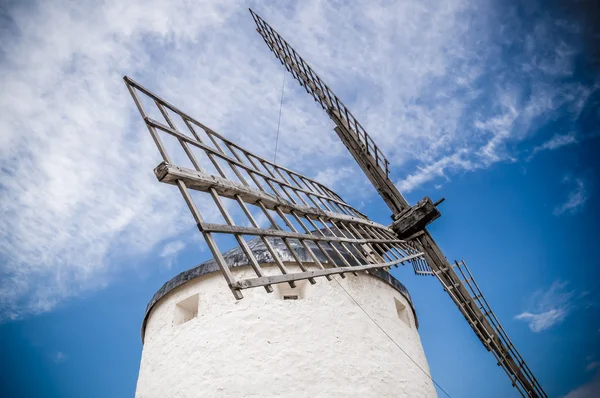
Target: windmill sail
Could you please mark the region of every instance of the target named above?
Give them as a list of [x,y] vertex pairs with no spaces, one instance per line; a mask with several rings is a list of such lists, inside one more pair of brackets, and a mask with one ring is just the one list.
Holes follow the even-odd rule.
[[[306,90],[323,108],[337,125],[336,131],[343,142],[392,210],[395,214],[409,207],[408,203],[389,179],[389,161],[362,126],[333,92],[316,74],[312,69],[286,41],[257,14],[250,10],[257,26],[257,30],[261,35],[267,45],[286,68]],[[392,192],[391,196],[386,192]],[[380,185],[383,189],[379,190]]]
[[[332,278],[334,274],[385,269],[423,258],[423,253],[396,236],[388,227],[370,221],[364,215],[342,200],[340,196],[325,186],[307,177],[269,161],[245,149],[215,132],[126,76],[126,84],[163,159],[155,170],[158,180],[178,187],[232,292],[237,299],[243,298],[242,290],[262,286],[269,292],[273,291],[272,284],[287,283],[294,287],[296,281],[306,280],[314,284],[318,277]],[[244,262],[252,267],[255,275],[236,275],[224,259],[217,245],[217,236],[225,237],[236,243],[246,258]],[[246,237],[254,238],[259,237],[268,252],[269,262],[277,265],[264,270],[255,252],[250,248]],[[221,223],[207,222],[207,218],[211,216],[210,203],[221,216]],[[283,259],[275,246],[284,246],[293,260]],[[203,192],[202,206],[197,205],[191,192]],[[163,142],[169,137],[174,145],[170,146]],[[173,156],[174,149],[179,149],[180,157]],[[152,111],[162,120],[151,118]],[[262,228],[261,220],[270,226]],[[150,104],[152,110],[147,110],[145,104]]]
[[423,275],[435,275],[481,341],[488,350],[492,352],[515,386],[524,397],[543,397],[547,396],[502,328],[478,288],[470,274],[468,280],[463,280],[447,260],[425,227],[430,222],[440,214],[428,198],[411,207],[389,178],[389,161],[362,126],[348,109],[302,58],[270,25],[254,12],[250,10],[257,27],[258,32],[275,56],[326,112],[336,125],[335,131],[374,186],[392,212],[394,221],[391,227],[397,233],[399,238],[406,238],[412,246],[423,252],[427,265],[417,259],[412,263],[416,274]]

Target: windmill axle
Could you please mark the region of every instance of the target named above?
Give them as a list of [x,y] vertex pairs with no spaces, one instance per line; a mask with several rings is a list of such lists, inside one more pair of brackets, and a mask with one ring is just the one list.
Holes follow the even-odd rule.
[[398,234],[401,239],[404,239],[422,230],[430,223],[441,216],[441,212],[435,206],[441,202],[439,201],[434,204],[430,198],[426,196],[413,206],[393,217],[395,221],[390,226],[391,229]]

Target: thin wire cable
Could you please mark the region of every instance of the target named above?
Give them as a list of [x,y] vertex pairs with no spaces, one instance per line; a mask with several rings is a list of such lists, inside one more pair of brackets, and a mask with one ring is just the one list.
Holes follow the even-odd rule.
[[281,92],[280,106],[278,122],[276,140],[274,159],[273,163],[276,163],[277,152],[278,148],[278,144],[280,128],[281,116],[282,112],[282,108],[284,92],[284,87],[286,74],[287,70],[284,70],[282,85]]
[[432,377],[396,342],[370,315],[346,289],[342,286],[335,276],[334,279],[337,283],[344,291],[355,303],[373,322],[402,352],[424,373],[427,377],[431,379],[434,384],[447,396],[450,398],[452,398]]

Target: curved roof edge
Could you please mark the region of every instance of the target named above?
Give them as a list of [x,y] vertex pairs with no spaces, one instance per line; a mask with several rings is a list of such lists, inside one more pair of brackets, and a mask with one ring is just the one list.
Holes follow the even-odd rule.
[[[141,332],[142,344],[144,340],[145,331],[147,320],[151,311],[155,304],[171,291],[184,284],[192,280],[211,273],[220,272],[220,269],[214,258],[207,261],[180,273],[165,283],[153,296],[146,308],[142,324]],[[413,312],[416,326],[418,329],[419,325],[416,311],[411,297],[406,287],[388,272],[380,269],[369,270],[369,274],[385,282],[404,296],[409,303]],[[260,264],[272,263],[273,261],[259,237],[246,242],[256,257]],[[245,256],[239,247],[222,254],[230,268],[245,266],[249,265]],[[270,242],[275,248],[283,261],[295,261],[289,253],[287,249],[279,238],[268,238]],[[313,262],[308,253],[301,247],[293,247],[294,251],[301,261]],[[328,261],[315,246],[313,251],[320,261]]]

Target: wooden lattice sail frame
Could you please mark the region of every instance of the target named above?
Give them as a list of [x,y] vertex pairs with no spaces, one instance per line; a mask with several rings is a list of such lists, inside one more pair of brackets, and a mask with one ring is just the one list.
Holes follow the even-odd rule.
[[[367,217],[345,202],[335,192],[318,182],[248,151],[207,127],[131,79],[124,77],[126,84],[163,159],[154,171],[158,180],[178,187],[235,298],[242,299],[242,289],[262,286],[269,292],[273,291],[271,284],[288,283],[293,287],[295,281],[307,279],[313,285],[319,276],[331,279],[332,275],[386,268],[414,262],[418,264],[423,263],[423,253],[408,244],[387,227],[371,221]],[[239,246],[256,274],[254,278],[239,279],[232,273],[216,243],[214,234],[224,234],[232,237]],[[280,272],[276,275],[267,275],[247,244],[246,237],[260,237]],[[202,192],[210,197],[220,212],[225,223],[207,223],[202,209],[195,202],[189,190]],[[165,134],[176,138],[193,169],[175,164],[161,137]],[[293,257],[294,270],[282,261],[266,237],[280,239]],[[151,103],[162,117],[161,121],[151,118],[143,103]],[[300,247],[308,253],[311,261],[302,261],[293,248]],[[264,217],[270,227],[261,227],[257,217]],[[207,167],[211,167],[217,174],[208,172]]]
[[[293,48],[262,18],[251,10],[258,32],[274,55],[327,113],[336,125],[335,131],[392,212],[393,223],[388,227],[373,222],[324,185],[248,151],[205,126],[126,76],[125,82],[163,159],[154,171],[159,181],[178,186],[204,238],[236,299],[244,298],[241,290],[261,286],[271,293],[273,284],[287,283],[294,287],[296,281],[305,279],[314,284],[319,277],[330,279],[336,274],[363,272],[411,263],[417,275],[432,275],[439,281],[486,349],[492,353],[513,384],[524,397],[548,397],[501,325],[464,262],[450,264],[426,228],[427,224],[441,215],[427,196],[414,206],[410,205],[389,178],[389,161],[371,137],[348,109]],[[256,275],[250,278],[238,278],[232,272],[217,246],[215,238],[219,235],[225,235],[238,245]],[[279,273],[265,272],[246,241],[245,236],[259,237]],[[219,210],[223,223],[206,223],[207,202],[198,207],[193,198],[193,192],[199,192]],[[271,239],[279,239],[295,261],[284,263],[271,243]],[[185,155],[173,158],[160,137],[165,135],[170,136]],[[151,118],[143,103],[149,103],[161,121]],[[300,247],[304,254],[301,259],[294,247]],[[259,217],[270,225],[264,228]]]

